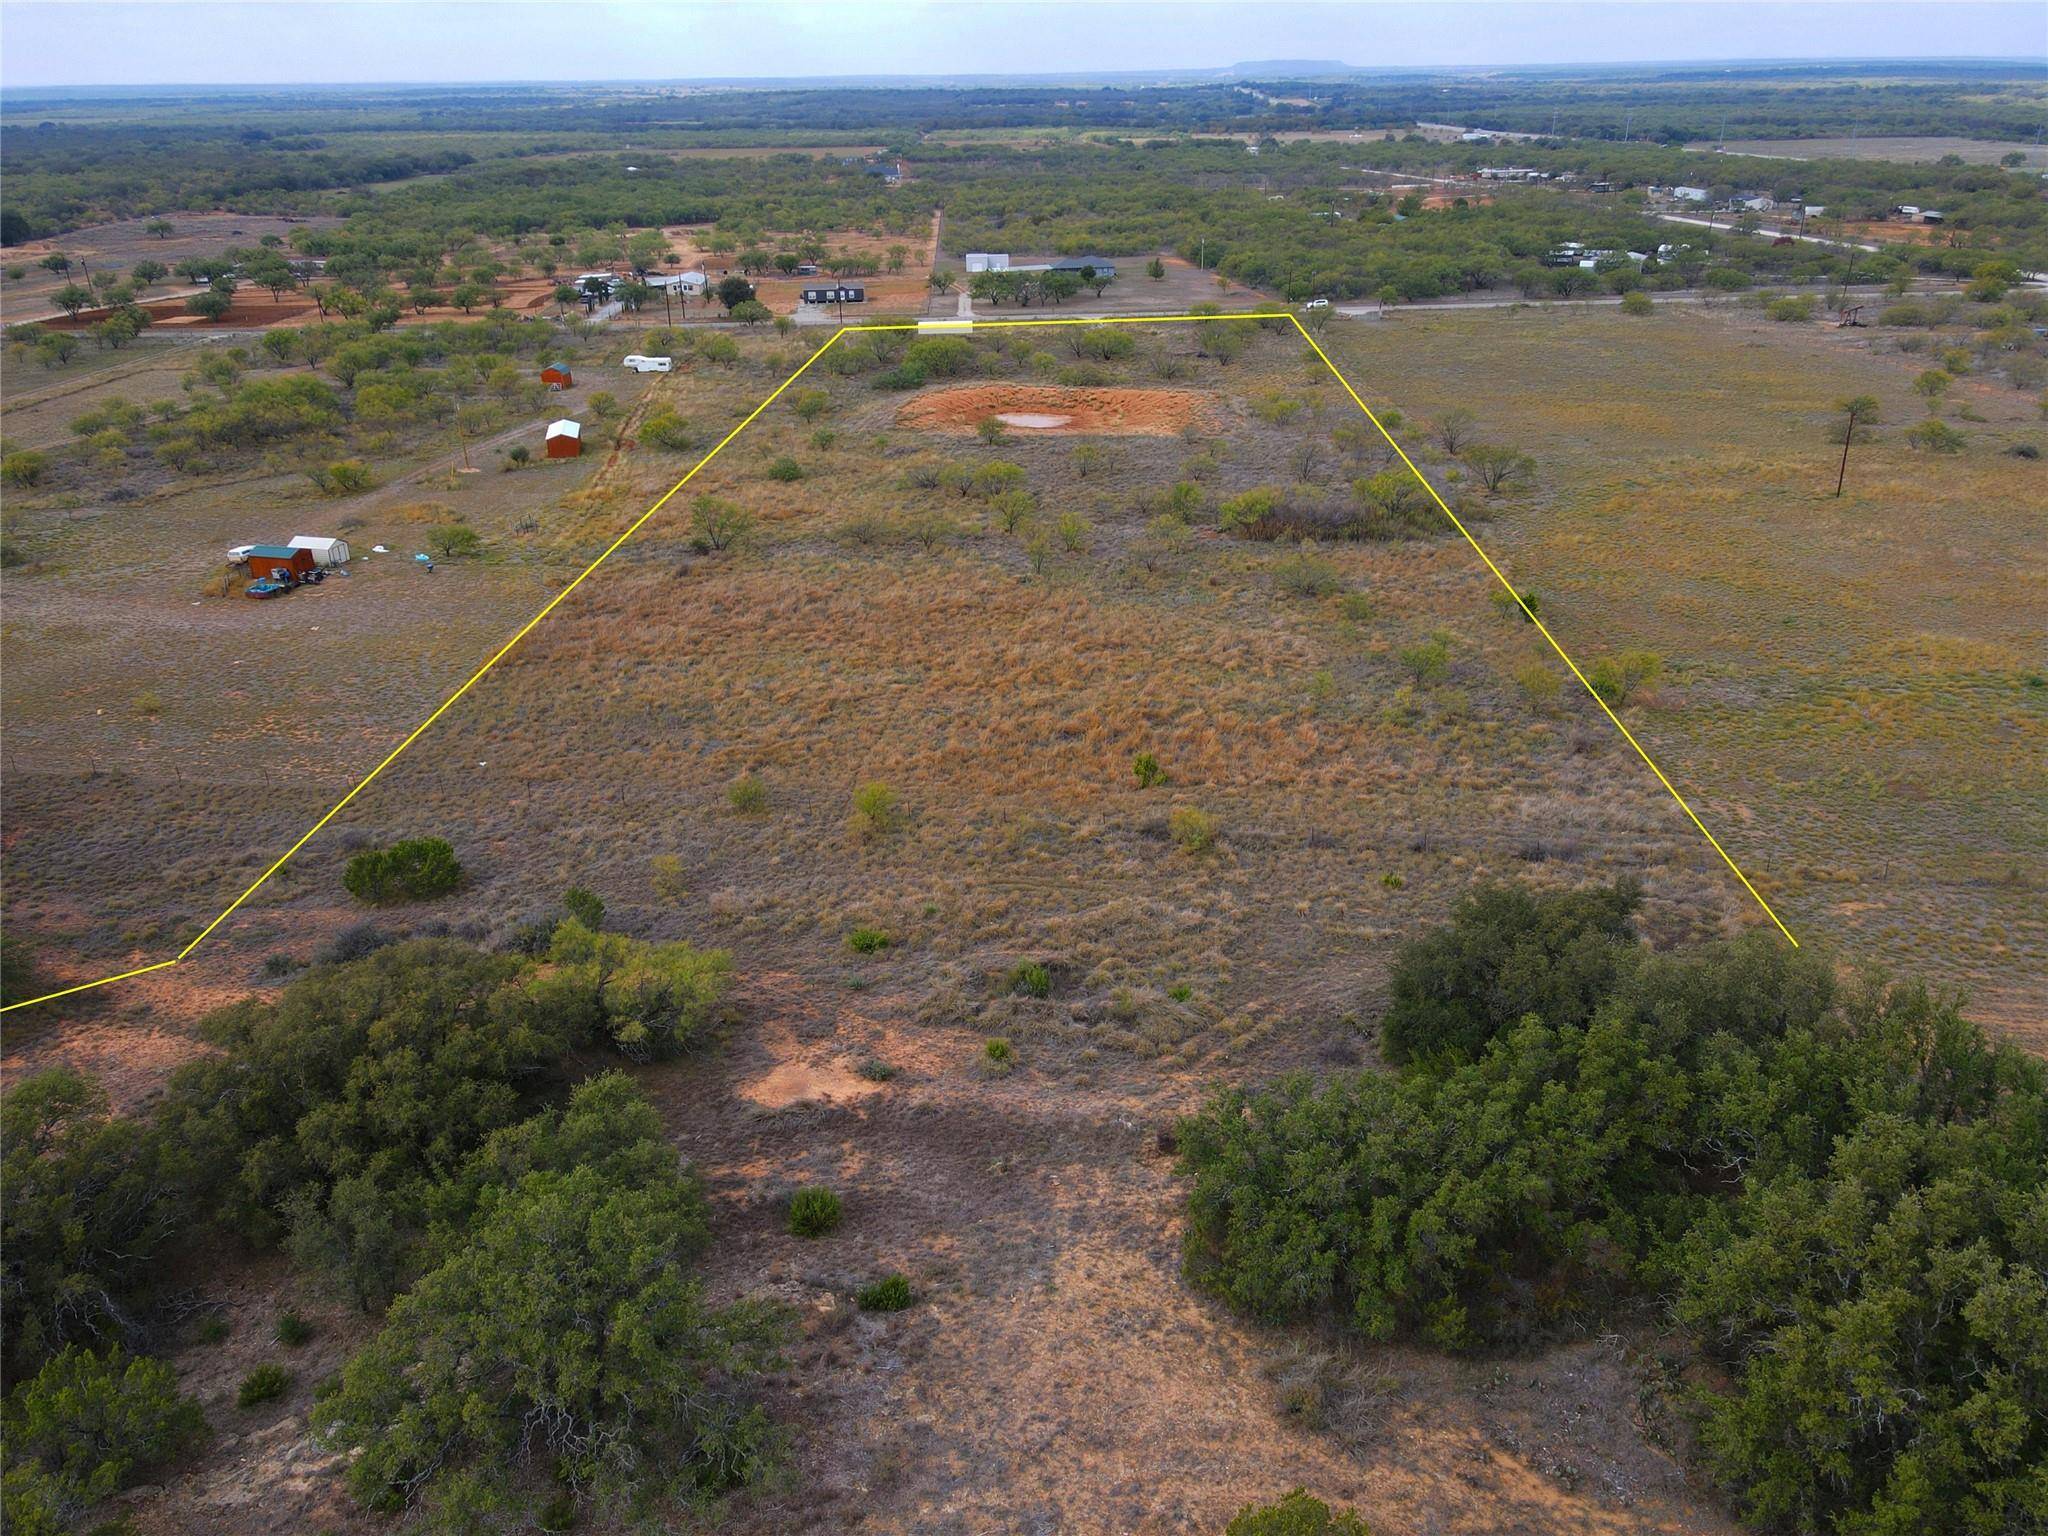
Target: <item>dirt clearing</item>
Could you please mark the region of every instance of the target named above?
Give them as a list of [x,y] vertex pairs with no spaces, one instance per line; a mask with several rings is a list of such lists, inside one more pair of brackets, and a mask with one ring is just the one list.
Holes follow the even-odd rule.
[[1175,436],[1191,426],[1215,426],[1220,415],[1212,398],[1188,391],[1012,385],[1006,384],[945,389],[921,394],[906,402],[897,414],[898,424],[922,430],[972,433],[980,422],[993,416],[1007,427],[1034,435]]

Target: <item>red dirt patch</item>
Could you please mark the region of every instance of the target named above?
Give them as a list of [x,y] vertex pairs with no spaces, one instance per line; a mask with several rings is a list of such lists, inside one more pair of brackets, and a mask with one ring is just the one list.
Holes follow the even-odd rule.
[[1014,429],[1036,435],[1175,435],[1191,425],[1213,425],[1216,407],[1208,397],[1188,391],[1104,388],[1077,388],[1003,384],[935,390],[912,397],[898,412],[898,424],[924,430],[969,433],[986,417],[997,416]]

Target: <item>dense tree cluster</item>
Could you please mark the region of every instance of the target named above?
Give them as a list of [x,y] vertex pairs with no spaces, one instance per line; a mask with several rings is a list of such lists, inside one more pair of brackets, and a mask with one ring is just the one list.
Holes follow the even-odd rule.
[[1672,1315],[1727,1378],[1701,1399],[1701,1453],[1748,1517],[1766,1529],[1803,1532],[2022,1530],[2048,1517],[2048,1072],[2012,1047],[1992,1044],[1946,999],[1915,985],[1841,984],[1827,964],[1759,938],[1660,956],[1641,948],[1629,922],[1631,890],[1570,894],[1484,893],[1400,957],[1388,1044],[1407,1068],[1225,1092],[1182,1128],[1183,1169],[1193,1177],[1186,1255],[1191,1278],[1250,1313],[1275,1320],[1335,1311],[1368,1337],[1420,1336],[1450,1348],[1509,1345],[1589,1322],[1627,1297],[1669,1297]]
[[191,1443],[202,1427],[163,1366],[125,1353],[152,1344],[176,1313],[162,1276],[178,1245],[224,1229],[259,1244],[279,1243],[386,1321],[321,1410],[324,1430],[353,1449],[352,1487],[372,1506],[421,1506],[443,1530],[516,1516],[558,1478],[576,1499],[631,1505],[657,1495],[731,1486],[757,1475],[774,1445],[770,1425],[744,1388],[773,1356],[781,1327],[771,1308],[709,1305],[690,1271],[709,1241],[703,1195],[637,1088],[614,1072],[563,1092],[570,1054],[609,1047],[634,1060],[691,1045],[723,1014],[729,961],[682,943],[648,944],[602,930],[603,903],[577,891],[538,959],[433,939],[383,945],[358,958],[318,966],[272,1001],[253,999],[216,1013],[202,1027],[216,1053],[181,1068],[151,1115],[112,1118],[97,1088],[66,1071],[27,1078],[5,1096],[4,1287],[7,1358],[6,1518],[10,1529],[46,1532]]

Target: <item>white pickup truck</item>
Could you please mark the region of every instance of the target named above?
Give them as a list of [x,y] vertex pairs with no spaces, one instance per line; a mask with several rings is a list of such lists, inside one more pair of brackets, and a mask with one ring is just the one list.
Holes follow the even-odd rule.
[[633,354],[623,358],[623,366],[629,370],[641,373],[669,373],[672,369],[672,358],[665,356],[653,356]]

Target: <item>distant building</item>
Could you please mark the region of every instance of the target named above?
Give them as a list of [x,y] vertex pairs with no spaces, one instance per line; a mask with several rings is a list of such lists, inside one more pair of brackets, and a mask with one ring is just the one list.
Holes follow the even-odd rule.
[[579,457],[582,451],[580,422],[565,418],[551,423],[545,431],[545,451],[548,459]]
[[964,260],[965,270],[970,273],[1007,270],[1010,266],[1010,257],[1008,253],[972,252],[965,254]]
[[1671,196],[1677,200],[1698,203],[1708,202],[1712,196],[1709,188],[1681,185],[1670,188]]
[[572,372],[568,365],[560,363],[548,363],[541,368],[539,377],[542,383],[552,389],[566,389],[572,387],[574,382]]
[[1103,278],[1114,278],[1116,270],[1113,260],[1098,256],[1060,258],[1049,265],[1049,270],[1057,272],[1071,272],[1077,274],[1088,268],[1092,268],[1097,276]]
[[824,305],[865,302],[865,286],[854,284],[842,284],[831,286],[807,287],[801,290],[802,302],[808,305]]

